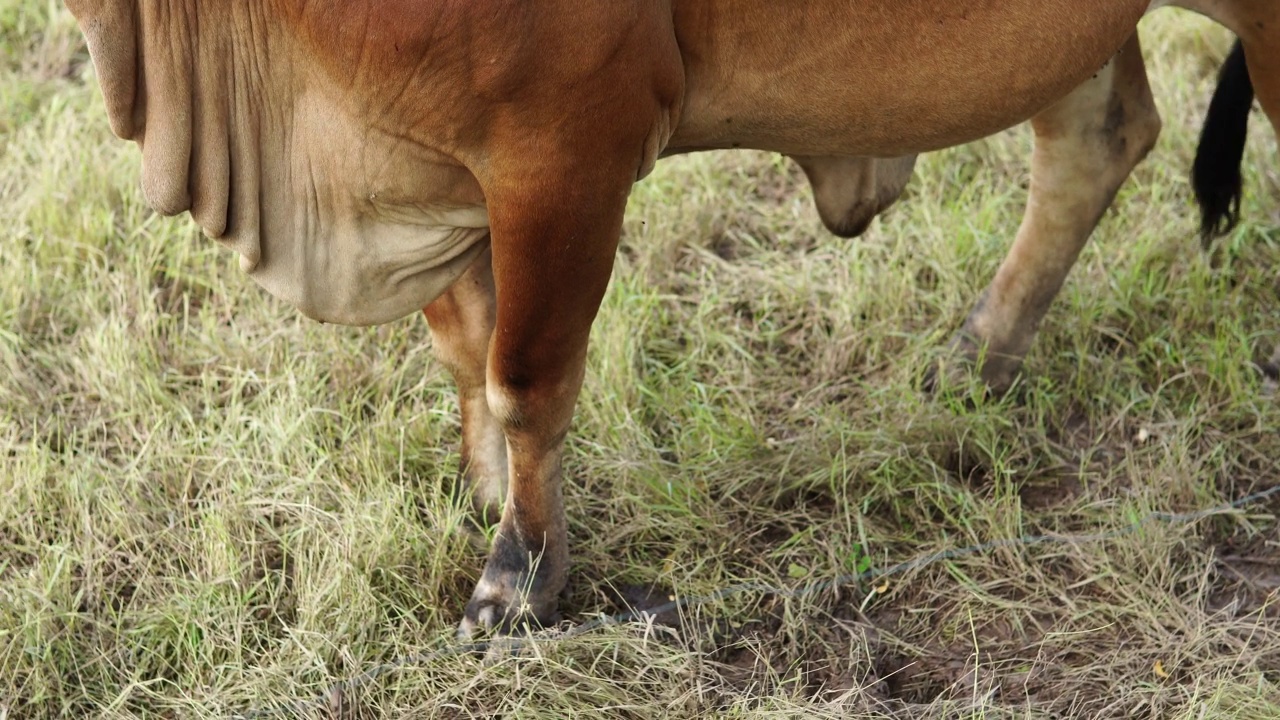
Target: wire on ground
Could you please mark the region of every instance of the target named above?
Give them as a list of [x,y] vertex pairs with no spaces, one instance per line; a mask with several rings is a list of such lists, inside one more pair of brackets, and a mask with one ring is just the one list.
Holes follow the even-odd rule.
[[1204,518],[1242,509],[1280,493],[1280,484],[1207,509],[1182,513],[1152,511],[1127,526],[1105,532],[1071,535],[1037,534],[989,541],[965,547],[932,552],[882,569],[875,568],[789,587],[780,587],[758,582],[746,582],[724,587],[706,595],[680,597],[664,604],[642,610],[632,610],[610,616],[600,616],[563,632],[553,631],[479,641],[447,644],[375,666],[359,674],[329,686],[324,692],[309,699],[275,703],[235,716],[243,720],[253,720],[331,707],[335,698],[341,698],[383,676],[410,666],[415,666],[458,655],[484,652],[498,645],[511,652],[536,644],[562,641],[600,628],[703,605],[748,592],[792,598],[810,596],[837,586],[867,582],[921,568],[938,562],[977,554],[1004,547],[1026,547],[1045,544],[1079,544],[1105,541],[1134,533],[1152,521],[1162,521],[1172,525],[1188,524]]

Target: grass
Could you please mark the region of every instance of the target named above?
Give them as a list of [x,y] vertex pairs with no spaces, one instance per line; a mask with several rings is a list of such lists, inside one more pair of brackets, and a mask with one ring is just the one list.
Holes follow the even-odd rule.
[[[616,591],[641,587],[699,596],[742,581],[789,587],[958,547],[1033,534],[1117,531],[1149,511],[1190,512],[1280,484],[1280,400],[1247,366],[1280,345],[1280,247],[1276,143],[1261,114],[1253,118],[1242,225],[1224,241],[1218,268],[1199,252],[1186,173],[1227,35],[1202,20],[1165,10],[1143,28],[1165,132],[1156,150],[1121,192],[1047,319],[1018,389],[1005,399],[932,399],[917,391],[918,376],[994,271],[1016,227],[1025,198],[1028,133],[1023,129],[923,158],[906,198],[859,240],[837,240],[821,230],[799,172],[779,156],[740,152],[673,158],[635,189],[613,285],[601,311],[566,465],[575,579],[561,607],[574,624],[621,610]],[[137,149],[111,138],[82,42],[60,2],[0,0],[0,592],[0,718],[220,717],[324,693],[335,682],[447,641],[483,563],[484,545],[439,490],[456,473],[457,402],[418,316],[370,330],[318,325],[260,291],[186,218],[160,219],[140,199]],[[604,627],[509,656],[453,655],[387,672],[313,714],[318,717],[654,717],[1273,718],[1280,714],[1280,503],[1275,500],[1187,524],[1152,523],[1115,540],[999,548],[917,567],[873,587],[851,585],[790,599],[750,591],[693,608],[676,628],[642,622]]]

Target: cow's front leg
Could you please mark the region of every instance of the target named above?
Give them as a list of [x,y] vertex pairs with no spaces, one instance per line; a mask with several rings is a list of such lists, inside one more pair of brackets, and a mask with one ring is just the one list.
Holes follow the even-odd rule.
[[488,409],[506,437],[507,493],[487,564],[468,604],[458,633],[465,637],[478,630],[507,632],[520,625],[536,626],[556,621],[558,598],[566,583],[569,560],[561,483],[563,446],[583,378],[589,331],[609,279],[632,175],[621,172],[603,177],[584,174],[551,185],[528,182],[488,189],[492,238],[492,265],[496,291],[496,326],[489,347],[486,384]]
[[486,370],[490,341],[495,324],[496,302],[490,250],[485,250],[448,290],[423,310],[431,330],[434,352],[451,374],[457,386],[462,428],[460,475],[458,489],[461,494],[469,495],[479,520],[490,525],[499,522],[507,481],[507,449],[502,427],[490,411],[486,389]]
[[[959,332],[952,338],[949,359],[934,371],[958,379],[967,374],[967,367],[978,363],[985,385],[998,392],[1006,390],[1012,383],[1040,323],[1101,216],[1128,175],[1154,144],[1161,126],[1151,95],[1136,34],[1103,70],[1032,120],[1035,136],[1030,192],[1024,217],[1013,246]],[[934,374],[927,383],[932,386],[938,377]]]

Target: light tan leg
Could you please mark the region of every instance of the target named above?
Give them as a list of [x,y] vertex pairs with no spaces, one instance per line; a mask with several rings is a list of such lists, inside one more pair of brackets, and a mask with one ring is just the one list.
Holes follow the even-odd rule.
[[1032,120],[1035,136],[1028,204],[1014,244],[991,282],[951,342],[952,354],[939,369],[953,379],[963,372],[963,366],[981,361],[980,375],[990,389],[1001,392],[1010,386],[1040,323],[1101,216],[1132,169],[1149,151],[1159,134],[1160,122],[1150,91],[1136,34],[1101,72]]
[[490,411],[486,391],[486,367],[490,343],[496,319],[496,303],[491,250],[485,250],[448,290],[423,310],[431,330],[435,353],[451,374],[458,389],[462,435],[459,491],[469,494],[479,519],[487,524],[495,524],[499,519],[507,482],[507,462],[506,441],[500,424]]

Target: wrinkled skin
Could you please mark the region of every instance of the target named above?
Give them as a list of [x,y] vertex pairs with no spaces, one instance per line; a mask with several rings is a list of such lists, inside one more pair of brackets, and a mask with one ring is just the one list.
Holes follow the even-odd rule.
[[[926,373],[926,388],[963,383],[971,368],[976,368],[986,387],[1000,394],[1011,386],[1047,312],[1088,239],[1122,183],[1157,140],[1162,124],[1151,94],[1136,34],[1108,66],[1031,120],[1035,141],[1029,196],[1024,217],[1010,251],[959,330],[953,335],[943,359]],[[914,163],[915,155],[892,159],[858,158],[824,158],[825,165],[815,167],[807,158],[795,158],[810,178],[819,214],[829,229],[840,235],[857,235],[902,193]],[[1280,6],[1258,0],[1191,0],[1171,3],[1203,13],[1234,31],[1241,39],[1258,100],[1275,128],[1280,128]]]
[[[801,157],[821,194],[840,190],[820,176],[844,164],[831,157],[907,155],[972,140],[1034,116],[1098,71],[1131,36],[1148,0],[811,0],[541,0],[535,4],[510,0],[67,0],[88,38],[114,131],[141,146],[145,196],[162,213],[190,212],[207,233],[239,253],[251,278],[316,319],[355,324],[384,322],[424,307],[438,352],[458,382],[464,416],[463,465],[481,511],[499,519],[491,553],[459,626],[462,634],[554,621],[568,574],[568,548],[560,481],[562,448],[584,373],[588,333],[609,278],[629,189],[663,155],[712,148],[750,147]],[[859,229],[847,212],[831,220],[846,232]],[[873,177],[902,179],[902,167]],[[868,207],[883,204],[879,193],[864,198]]]

